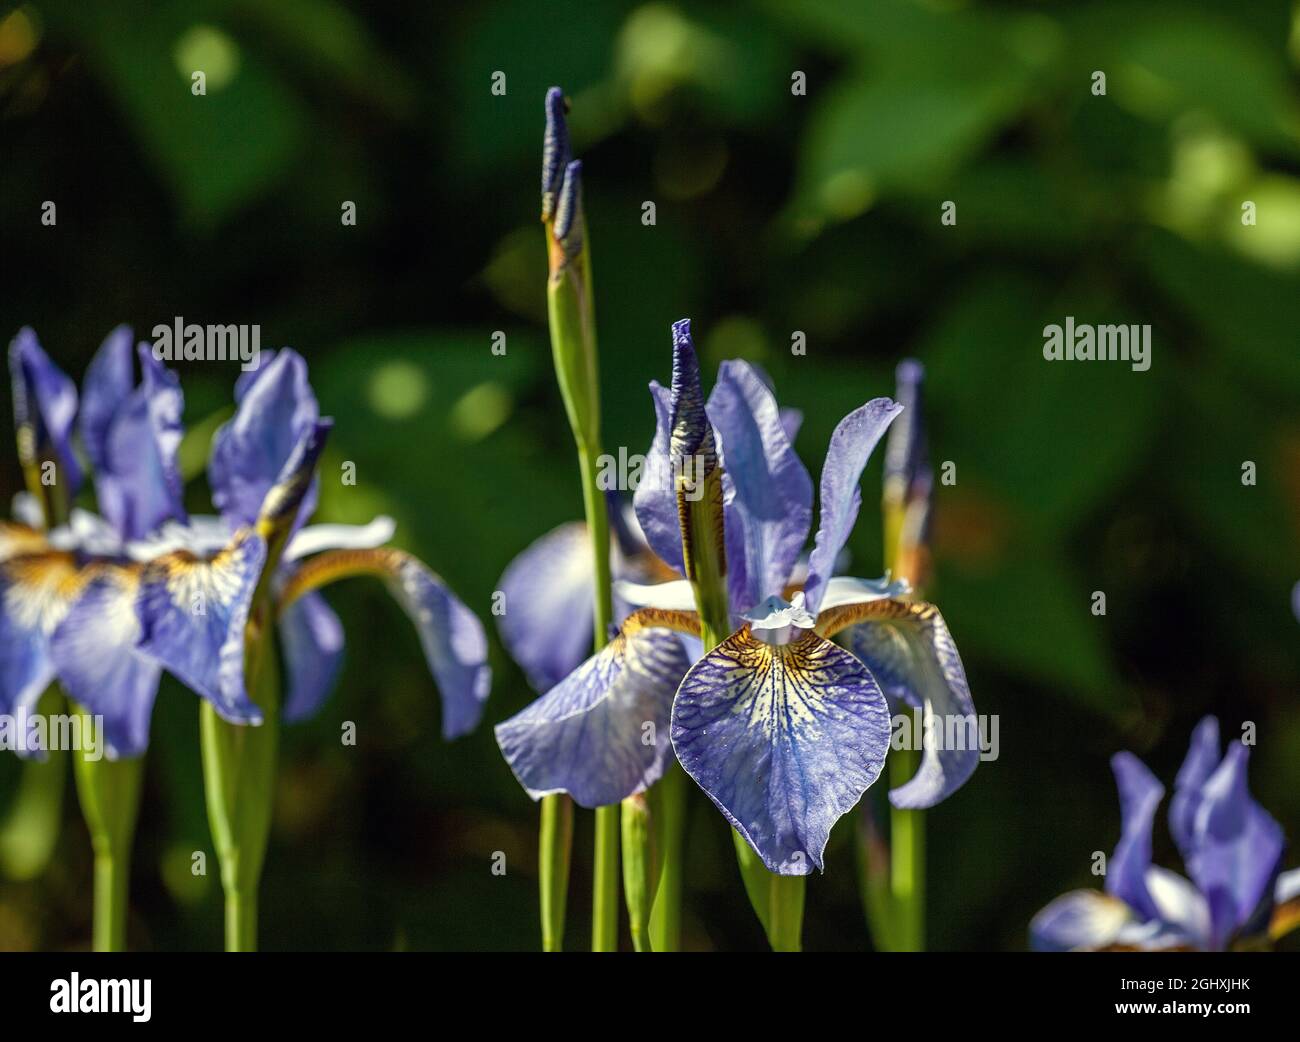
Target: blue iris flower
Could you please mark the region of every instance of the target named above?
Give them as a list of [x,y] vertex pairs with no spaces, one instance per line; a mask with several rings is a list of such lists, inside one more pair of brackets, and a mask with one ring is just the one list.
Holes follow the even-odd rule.
[[[614,640],[495,732],[504,755],[530,796],[566,791],[584,807],[608,804],[645,789],[660,777],[673,754],[774,873],[799,875],[822,867],[822,853],[833,823],[853,806],[881,772],[891,736],[889,696],[924,706],[928,735],[943,717],[974,724],[974,711],[960,658],[937,608],[908,598],[906,584],[833,575],[860,508],[859,478],[873,449],[901,407],[887,398],[873,399],[843,419],[833,434],[821,478],[821,523],[803,576],[799,565],[812,520],[812,480],[791,446],[798,416],[780,411],[767,376],[745,361],[724,361],[709,400],[704,400],[688,321],[675,324],[672,389],[651,383],[658,424],[634,507],[645,538],[660,559],[677,573],[685,570],[676,488],[671,478],[692,453],[722,467],[726,579],[735,632],[693,664],[678,635],[700,633],[693,592],[686,579],[652,585],[616,582],[616,594],[633,609]],[[976,744],[949,749],[927,739],[919,772],[890,796],[902,807],[931,807],[964,783],[979,760]],[[852,653],[829,639],[847,629]]]
[[1177,776],[1167,821],[1190,879],[1152,864],[1152,825],[1166,790],[1137,757],[1124,751],[1111,759],[1121,803],[1121,835],[1106,871],[1105,892],[1078,890],[1060,896],[1037,914],[1030,926],[1033,947],[1042,951],[1143,949],[1220,950],[1257,941],[1284,919],[1293,926],[1300,921],[1300,870],[1280,873],[1285,842],[1280,825],[1252,798],[1247,786],[1248,747],[1233,741],[1221,759],[1218,720],[1206,716],[1195,729],[1187,755]]
[[[56,677],[74,700],[103,718],[109,756],[134,757],[147,748],[151,713],[162,669],[172,673],[234,723],[259,724],[262,713],[249,697],[244,682],[244,632],[258,589],[270,589],[289,680],[283,715],[292,722],[318,711],[338,674],[343,650],[342,625],[317,590],[335,579],[363,573],[382,577],[416,626],[425,656],[444,699],[443,732],[450,739],[476,727],[490,685],[485,636],[478,620],[432,572],[410,554],[384,546],[394,529],[390,519],[378,518],[368,526],[306,525],[316,501],[316,466],[332,423],[321,419],[303,359],[291,350],[263,353],[260,368],[242,375],[236,385],[237,413],[214,436],[208,477],[220,516],[186,516],[177,466],[183,404],[178,380],[140,344],[141,383],[134,385],[130,330],[112,332],[88,367],[80,409],[80,434],[94,471],[100,516],[74,510],[68,524],[46,534],[29,499],[20,500],[20,523],[0,525],[0,709],[29,708]],[[71,451],[69,417],[78,413],[75,387],[44,354],[28,329],[11,346],[20,442],[35,429],[67,473],[81,475]],[[274,574],[262,583],[269,541],[279,552]]]

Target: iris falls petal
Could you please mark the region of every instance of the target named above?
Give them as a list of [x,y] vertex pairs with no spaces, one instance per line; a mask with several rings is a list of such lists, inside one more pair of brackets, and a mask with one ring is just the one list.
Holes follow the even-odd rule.
[[890,715],[884,695],[865,666],[850,653],[810,631],[780,647],[761,642],[745,626],[696,663],[682,682],[672,710],[672,741],[679,761],[774,873],[800,876],[822,866],[823,850],[835,821],[853,807],[881,772],[890,740]]
[[235,723],[260,723],[261,713],[248,697],[244,680],[244,633],[251,602],[266,556],[266,543],[253,529],[242,529],[228,546],[208,561],[185,551],[175,551],[142,565],[137,605],[142,631],[140,647],[201,696],[209,700],[223,717]]
[[650,628],[622,632],[546,694],[495,728],[496,739],[514,775],[533,799],[564,791],[583,807],[608,806],[645,789],[661,777],[673,749],[667,731],[674,692],[690,665],[677,634],[668,629]]
[[442,697],[442,729],[444,737],[451,739],[473,730],[481,716],[490,685],[486,636],[479,620],[434,573],[414,556],[393,548],[330,551],[300,564],[281,593],[281,612],[307,592],[339,579],[362,575],[380,577],[416,627],[424,656]]
[[140,582],[139,568],[97,563],[88,568],[88,582],[52,635],[51,654],[60,682],[70,697],[89,712],[103,717],[108,756],[113,758],[139,756],[148,748],[150,722],[162,668],[136,647],[143,632],[136,611],[136,597]]
[[902,809],[928,808],[947,798],[968,780],[980,760],[980,730],[962,661],[944,619],[934,604],[880,597],[872,600],[841,605],[824,611],[818,618],[817,631],[828,636],[851,620],[858,622],[849,630],[849,646],[868,667],[896,706],[900,703],[922,707],[921,761],[915,773],[907,782],[890,792],[891,804]]
[[1058,897],[1041,910],[1032,920],[1030,926],[1031,947],[1036,951],[1050,952],[1099,950],[1112,945],[1126,924],[1132,921],[1132,912],[1123,901],[1092,890],[1076,890]]
[[0,712],[11,714],[20,707],[30,710],[54,677],[54,666],[49,653],[49,639],[68,611],[83,582],[72,554],[48,551],[14,556],[0,562]]

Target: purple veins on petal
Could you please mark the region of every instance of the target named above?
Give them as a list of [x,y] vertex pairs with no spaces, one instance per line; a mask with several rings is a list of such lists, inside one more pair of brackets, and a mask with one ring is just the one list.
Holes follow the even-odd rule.
[[653,628],[619,635],[543,696],[495,728],[498,745],[519,782],[533,799],[565,791],[582,807],[611,805],[650,786],[661,777],[673,750],[667,731],[674,692],[689,665],[678,634],[670,630]]
[[700,659],[683,680],[672,709],[672,740],[678,760],[774,873],[800,876],[822,866],[823,851],[834,822],[853,807],[881,772],[890,740],[890,715],[884,696],[866,667],[852,654],[810,631],[784,646],[764,644],[745,627]]

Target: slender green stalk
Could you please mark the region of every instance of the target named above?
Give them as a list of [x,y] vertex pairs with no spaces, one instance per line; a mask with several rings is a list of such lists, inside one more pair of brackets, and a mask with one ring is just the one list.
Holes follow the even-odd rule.
[[890,851],[875,827],[872,808],[869,800],[864,799],[860,806],[855,838],[856,865],[859,887],[859,894],[876,950],[881,951],[892,951],[897,949],[892,923],[893,905],[890,887]]
[[653,836],[659,852],[660,867],[658,883],[650,914],[649,931],[651,949],[656,952],[674,952],[680,950],[683,886],[683,860],[685,841],[686,805],[689,789],[685,772],[673,757],[663,776],[649,791],[653,825]]
[[542,798],[539,846],[539,867],[540,907],[544,952],[562,951],[573,831],[573,802],[567,794],[555,794]]
[[[891,858],[890,887],[893,900],[893,914],[891,918],[897,951],[925,951],[925,842],[924,815],[923,811],[903,810],[891,807]],[[890,787],[895,788],[906,782],[915,771],[919,757],[915,750],[895,750],[889,757]]]
[[250,693],[263,713],[263,723],[257,727],[232,724],[219,717],[210,703],[201,705],[201,745],[208,816],[220,867],[226,904],[225,941],[227,951],[254,951],[257,945],[257,894],[270,831],[278,751],[279,713],[278,675],[270,626],[250,623],[247,647],[247,671]]
[[[125,951],[131,854],[139,808],[144,761],[142,757],[115,761],[88,758],[85,750],[74,753],[74,774],[83,816],[89,829],[94,855],[93,891],[93,945],[95,952]],[[82,713],[83,731],[92,717]]]

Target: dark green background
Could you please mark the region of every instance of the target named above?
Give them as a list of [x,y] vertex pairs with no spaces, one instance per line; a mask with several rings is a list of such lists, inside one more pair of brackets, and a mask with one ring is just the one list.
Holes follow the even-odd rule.
[[[934,948],[1021,948],[1034,911],[1065,888],[1092,885],[1090,854],[1113,847],[1119,821],[1107,757],[1132,748],[1170,783],[1192,726],[1204,712],[1258,724],[1252,787],[1293,836],[1300,832],[1300,627],[1288,604],[1300,570],[1300,115],[1295,18],[1289,3],[631,3],[361,4],[328,0],[115,2],[38,0],[0,26],[0,223],[4,258],[0,334],[31,323],[56,361],[77,378],[107,330],[126,321],[144,338],[158,321],[260,323],[264,346],[291,345],[308,357],[322,409],[338,421],[324,469],[357,463],[356,488],[325,480],[319,519],[362,521],[383,510],[398,518],[398,541],[427,559],[485,619],[500,572],[531,539],[581,512],[576,469],[545,342],[544,248],[536,217],[543,90],[558,82],[572,95],[574,148],[582,158],[596,281],[607,449],[644,452],[654,423],[646,382],[669,374],[669,322],[692,315],[707,373],[728,356],[756,359],[773,374],[781,402],[807,414],[797,447],[815,476],[834,422],[864,399],[892,392],[892,365],[912,353],[929,366],[932,456],[956,463],[957,484],[937,494],[935,593],[964,657],[978,711],[1001,716],[1001,756],[929,817],[930,940]],[[535,945],[535,811],[499,757],[489,728],[532,696],[495,641],[493,692],[481,731],[450,746],[439,739],[437,700],[412,631],[379,587],[358,581],[330,592],[350,639],[341,686],[317,721],[288,731],[261,913],[264,948],[528,948]],[[133,883],[132,945],[172,950],[220,946],[219,887],[188,872],[191,851],[211,849],[202,806],[195,697],[168,680],[157,708]],[[72,801],[54,867],[37,883],[0,884],[0,948],[85,946],[89,936],[89,845]],[[693,807],[686,935],[690,948],[761,948],[721,819],[700,796]],[[807,948],[866,949],[847,820],[832,836],[825,873],[808,886]],[[1044,362],[1041,327],[1069,314],[1081,322],[1151,323],[1154,364]],[[196,474],[236,373],[218,362],[181,365]],[[878,461],[864,478],[866,507],[851,545],[856,574],[879,574]],[[568,942],[586,943],[590,815],[579,815]],[[191,96],[189,69],[209,68],[208,96]],[[3,454],[0,489],[18,489],[15,460]],[[1161,817],[1156,859],[1177,866]],[[17,765],[0,762],[0,799],[8,799]],[[340,746],[341,721],[357,721],[359,746]],[[40,226],[42,201],[57,202],[57,227]],[[792,331],[807,333],[807,357],[790,356]],[[340,225],[342,201],[357,203],[357,227]],[[1089,613],[1092,590],[1109,597],[1104,619]],[[944,200],[957,202],[957,226],[939,225]],[[494,329],[508,334],[506,357],[489,352]],[[1245,199],[1258,205],[1258,226],[1240,225]],[[793,71],[807,74],[807,97],[791,96]],[[1242,487],[1244,460],[1258,464],[1258,485]],[[1107,96],[1091,94],[1094,69],[1107,72]],[[644,200],[657,203],[657,225],[641,225]],[[495,850],[507,853],[505,877],[489,872]],[[493,71],[506,73],[506,96],[490,93]],[[200,475],[190,507],[207,504]]]

